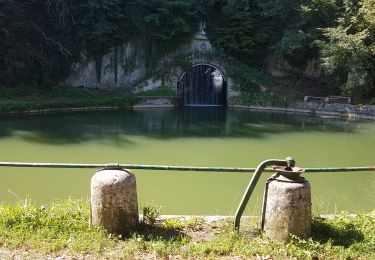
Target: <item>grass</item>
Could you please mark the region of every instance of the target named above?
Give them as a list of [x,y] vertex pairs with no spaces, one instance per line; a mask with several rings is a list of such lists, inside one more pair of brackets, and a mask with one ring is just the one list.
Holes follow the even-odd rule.
[[106,106],[121,108],[127,108],[132,105],[136,101],[136,97],[143,96],[166,96],[175,97],[176,95],[175,91],[173,88],[166,86],[138,93],[134,95],[125,90],[104,91],[96,89],[89,89],[75,88],[63,86],[58,87],[36,88],[32,88],[23,86],[9,87],[0,86],[0,113],[13,112],[23,112],[33,110],[54,109],[77,108],[94,108]]
[[241,233],[232,232],[232,222],[226,221],[208,224],[199,218],[192,218],[184,221],[177,219],[158,220],[152,225],[141,222],[137,232],[123,236],[112,235],[101,229],[89,228],[89,202],[85,200],[65,200],[52,202],[46,207],[39,207],[32,203],[26,201],[15,204],[0,204],[0,249],[7,250],[11,256],[17,249],[29,254],[32,259],[47,256],[67,255],[72,257],[131,258],[158,257],[206,258],[231,257],[238,256],[243,258],[266,259],[375,259],[375,217],[371,215],[360,215],[354,216],[343,213],[331,219],[314,218],[313,223],[312,238],[305,240],[295,237],[287,244],[270,242],[256,227],[257,218],[249,218],[241,227]]
[[121,108],[125,108],[131,105],[134,99],[129,93],[119,90],[110,92],[93,89],[94,90],[66,87],[30,88],[26,87],[12,87],[14,88],[0,86],[0,112],[20,112],[32,110],[52,109],[69,108],[95,107],[106,106],[113,106]]
[[46,253],[66,249],[73,252],[81,252],[91,250],[98,252],[102,247],[107,246],[113,242],[107,238],[107,235],[104,230],[96,229],[90,229],[88,224],[89,204],[85,201],[75,201],[69,200],[67,201],[53,202],[47,207],[38,207],[34,204],[27,201],[13,205],[2,205],[0,208],[0,245],[13,248],[25,247],[29,249],[39,249]]

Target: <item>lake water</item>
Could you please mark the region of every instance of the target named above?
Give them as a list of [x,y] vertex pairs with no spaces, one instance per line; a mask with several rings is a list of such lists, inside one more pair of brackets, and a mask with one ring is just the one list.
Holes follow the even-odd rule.
[[[283,159],[288,156],[294,156],[298,167],[366,166],[375,164],[375,124],[371,122],[353,122],[334,119],[287,114],[251,112],[252,111],[217,108],[191,108],[130,111],[79,113],[4,117],[0,117],[0,161],[90,163],[124,163],[203,166],[254,167],[262,161],[271,158]],[[162,206],[162,214],[201,214],[212,215],[216,214],[233,215],[253,173],[170,172],[134,170],[137,180],[138,195],[141,206],[150,201]],[[20,199],[29,198],[42,205],[55,198],[89,198],[90,177],[94,174],[94,169],[49,169],[0,167],[0,202],[14,202]],[[375,209],[375,172],[357,172],[355,173],[307,173],[303,175],[311,182],[313,198],[313,208],[315,213],[332,213],[344,210],[350,212],[368,212]],[[258,215],[265,179],[271,175],[267,172],[260,180],[245,213]]]

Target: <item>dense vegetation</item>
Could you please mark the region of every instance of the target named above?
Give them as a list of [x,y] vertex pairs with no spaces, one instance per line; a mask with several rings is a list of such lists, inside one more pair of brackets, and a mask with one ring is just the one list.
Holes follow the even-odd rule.
[[62,110],[66,109],[68,111],[72,109],[95,110],[105,109],[105,107],[110,107],[113,109],[126,109],[132,106],[135,100],[135,96],[128,93],[122,89],[110,92],[98,90],[90,90],[79,88],[64,87],[52,88],[41,88],[20,86],[6,87],[4,86],[0,88],[0,114],[5,113],[32,112],[30,111],[41,112],[48,110],[51,112],[54,110]]
[[26,258],[34,259],[45,258],[47,254],[52,257],[73,258],[137,259],[142,258],[207,258],[212,259],[221,258],[272,259],[373,259],[375,255],[374,215],[362,215],[354,216],[343,213],[331,219],[313,218],[312,237],[306,240],[295,237],[288,243],[276,243],[269,240],[256,228],[257,217],[242,221],[240,234],[233,231],[233,222],[228,220],[223,222],[207,224],[200,218],[193,218],[182,222],[179,218],[173,219],[157,220],[158,212],[156,208],[148,206],[143,208],[144,217],[137,231],[127,236],[119,236],[107,233],[102,229],[94,229],[89,227],[89,201],[73,200],[55,201],[46,206],[38,206],[26,200],[17,204],[0,204],[0,254],[4,259],[13,258],[20,254]]
[[[294,69],[290,73],[290,77],[299,79],[303,78],[303,69],[307,61],[313,58],[320,61],[326,72],[319,80],[325,84],[327,93],[345,93],[367,99],[375,96],[375,2],[371,0],[261,0],[257,1],[243,0],[110,0],[35,0],[31,1],[11,0],[0,0],[0,85],[13,86],[19,85],[43,88],[55,85],[68,75],[72,63],[78,60],[83,53],[94,58],[101,57],[110,47],[138,37],[144,38],[147,43],[146,53],[148,65],[152,67],[159,57],[175,48],[195,33],[198,23],[202,20],[206,22],[209,36],[218,51],[225,55],[234,57],[242,64],[261,71],[264,67],[270,53],[284,57]],[[238,69],[242,78],[248,79],[247,70]],[[260,88],[250,88],[250,92]]]
[[346,6],[345,13],[340,15],[334,27],[327,28],[323,30],[324,36],[329,40],[326,42],[321,42],[323,64],[330,72],[343,72],[347,77],[347,84],[343,85],[345,91],[356,96],[366,97],[365,96],[375,97],[375,1],[371,0],[363,0],[361,1],[349,1]]

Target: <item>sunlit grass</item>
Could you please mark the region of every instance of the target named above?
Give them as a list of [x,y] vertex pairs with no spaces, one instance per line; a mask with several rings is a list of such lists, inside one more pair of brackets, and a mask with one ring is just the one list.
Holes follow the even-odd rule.
[[153,256],[162,257],[177,256],[185,258],[193,257],[214,258],[221,256],[229,257],[238,256],[245,258],[267,257],[278,259],[375,259],[375,216],[370,214],[352,215],[344,213],[335,216],[331,219],[314,218],[312,238],[305,240],[295,237],[288,243],[275,243],[265,238],[257,227],[257,217],[246,218],[241,224],[241,233],[234,232],[232,228],[232,221],[228,220],[210,224],[206,223],[201,218],[157,220],[152,226],[148,223],[141,223],[137,232],[123,236],[112,235],[103,230],[89,227],[89,202],[85,200],[72,200],[54,201],[46,206],[37,206],[31,202],[26,200],[15,204],[0,204],[0,247],[10,250],[21,249],[29,251],[31,255],[57,255],[62,254],[77,257],[87,254],[94,256],[113,258],[125,258]]
[[100,229],[91,229],[88,224],[89,214],[89,203],[85,200],[68,200],[51,202],[47,207],[39,206],[26,200],[16,204],[4,204],[0,206],[0,244],[7,247],[14,248],[22,247],[39,249],[45,252],[51,252],[66,249],[73,252],[99,252],[102,248],[111,244],[113,240],[107,239],[107,235],[105,231]]

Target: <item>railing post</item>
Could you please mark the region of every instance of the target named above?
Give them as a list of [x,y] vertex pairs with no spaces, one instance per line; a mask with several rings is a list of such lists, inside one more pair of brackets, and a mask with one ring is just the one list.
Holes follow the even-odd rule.
[[138,205],[136,187],[136,180],[134,174],[127,170],[119,168],[108,168],[97,171],[91,180],[90,218],[90,224],[94,227],[103,227],[110,233],[122,234],[127,233],[135,229],[138,223]]
[[303,169],[296,167],[291,168],[279,167],[275,167],[277,171],[267,182],[264,193],[261,226],[264,231],[266,236],[275,241],[282,242],[288,242],[292,235],[295,235],[301,238],[309,238],[311,231],[311,190],[309,182],[299,174],[303,173]]

